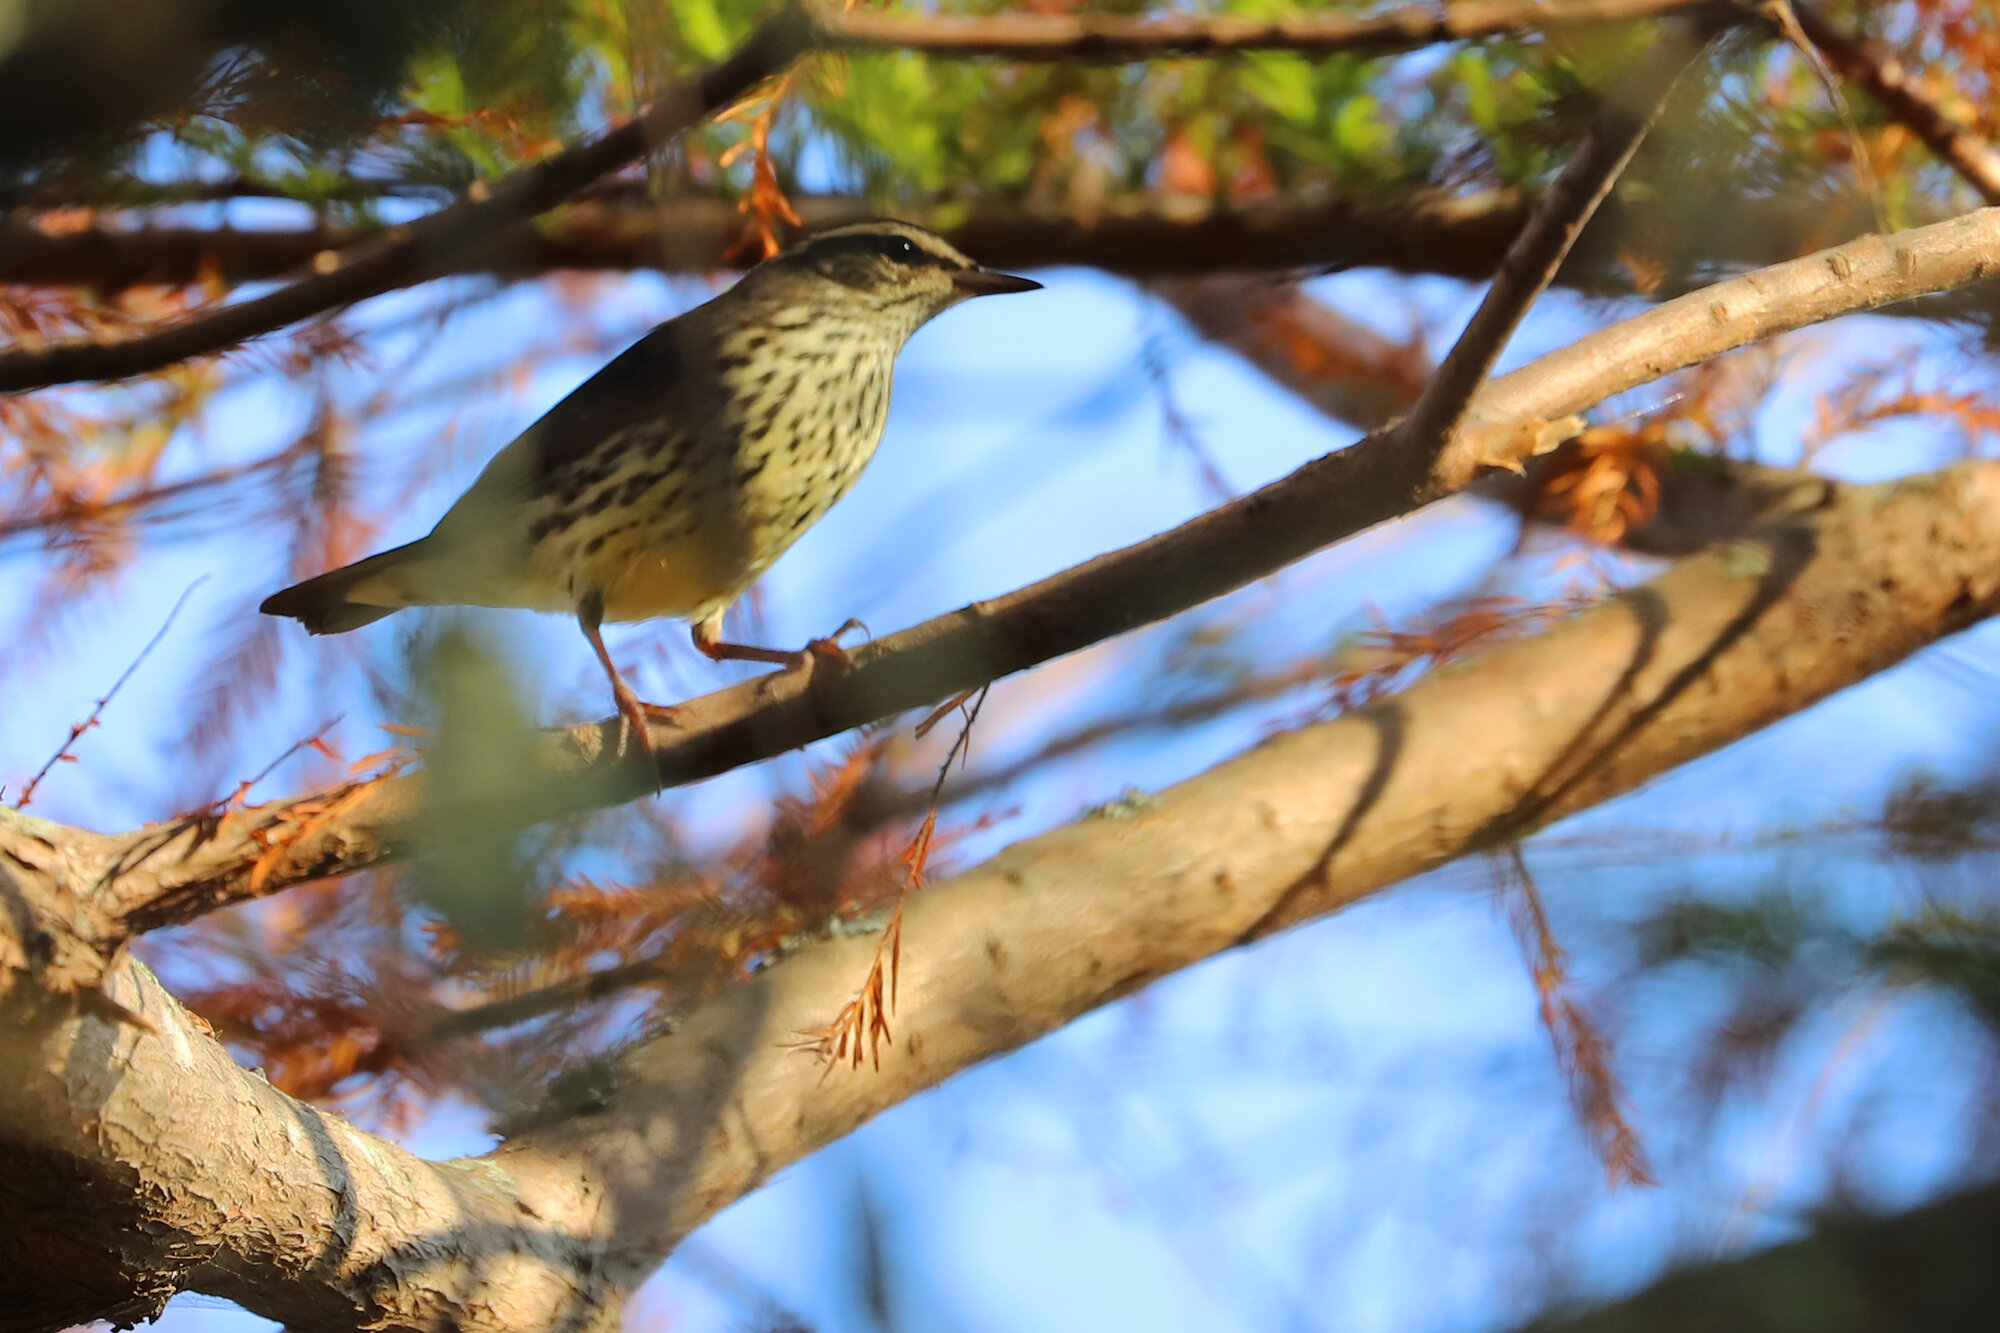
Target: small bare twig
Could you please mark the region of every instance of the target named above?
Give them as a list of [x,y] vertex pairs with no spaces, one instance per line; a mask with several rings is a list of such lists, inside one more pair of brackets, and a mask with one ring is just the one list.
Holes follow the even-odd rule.
[[1158,340],[1150,338],[1142,351],[1142,366],[1157,393],[1167,439],[1191,460],[1212,503],[1221,503],[1234,498],[1239,492],[1227,479],[1213,455],[1180,408],[1173,391],[1170,368]]
[[1762,8],[1772,19],[1785,39],[1810,66],[1838,115],[1849,143],[1856,178],[1875,215],[1878,230],[1887,233],[1891,226],[1879,179],[1851,106],[1819,43],[1815,42],[1805,29],[1799,9],[1791,0],[1765,0]]
[[184,590],[168,613],[160,627],[119,675],[105,695],[99,698],[88,715],[80,722],[71,725],[68,736],[58,749],[27,783],[15,805],[16,810],[27,807],[39,785],[59,762],[76,762],[71,749],[85,733],[99,725],[103,711],[164,638],[193,592],[207,581],[208,575],[200,575]]

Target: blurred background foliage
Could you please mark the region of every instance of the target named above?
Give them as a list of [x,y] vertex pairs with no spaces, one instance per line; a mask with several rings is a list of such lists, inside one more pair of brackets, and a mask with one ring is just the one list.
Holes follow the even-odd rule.
[[[1634,25],[1427,48],[1392,58],[1267,54],[1100,65],[827,53],[533,227],[551,239],[621,224],[676,240],[673,208],[707,204],[727,235],[664,273],[602,266],[457,275],[317,318],[240,350],[123,383],[0,398],[0,769],[10,802],[197,575],[211,576],[103,722],[33,796],[36,809],[105,829],[405,765],[423,748],[443,780],[427,859],[223,913],[147,941],[142,951],[238,1053],[287,1088],[448,1152],[589,1088],[593,1061],[822,933],[876,928],[909,879],[908,853],[960,720],[914,738],[911,718],[690,791],[517,834],[491,819],[530,724],[602,714],[597,678],[563,626],[476,613],[309,644],[251,610],[282,583],[422,530],[489,453],[628,340],[830,208],[885,212],[1033,246],[1039,224],[1367,210],[1510,218],[1560,164],[1652,28]],[[1900,1208],[1990,1179],[2000,1122],[1995,636],[1981,628],[1807,715],[1527,843],[1531,880],[1472,864],[1161,986],[890,1115],[721,1219],[676,1258],[635,1318],[706,1327],[1490,1327],[1809,1229],[1823,1213]],[[60,281],[19,260],[0,293],[0,330],[13,340],[127,335],[262,288],[232,267],[246,237],[338,238],[405,220],[612,122],[733,47],[769,8],[751,0],[0,0],[0,248],[71,244]],[[2000,422],[1990,350],[1991,286],[1748,351],[1614,410],[1513,494],[1453,501],[1186,617],[997,687],[942,798],[932,874],[1094,806],[1110,811],[1296,720],[1345,708],[1658,569],[1674,498],[1706,463],[1760,461],[1873,479],[1992,449]],[[885,631],[1153,531],[1339,445],[1405,403],[1475,298],[1448,227],[1390,269],[1209,274],[1198,250],[1170,283],[1071,270],[1040,305],[947,319],[910,353],[888,446],[866,484],[742,610],[750,637],[799,642],[856,614]],[[1515,355],[1546,349],[1647,302],[1751,265],[1964,210],[1977,198],[1912,132],[1764,28],[1728,34],[1689,79]],[[2000,19],[1975,0],[1815,5],[1825,22],[1879,44],[1969,131],[1996,130]],[[648,697],[673,699],[716,682],[668,626],[617,639]],[[1660,1187],[1607,1189],[1593,1131],[1606,1106],[1637,1135]],[[1548,1046],[1531,980],[1552,968],[1589,1026]],[[116,256],[190,235],[195,275],[163,282]],[[1566,1072],[1594,1040],[1611,1100],[1578,1116]],[[1173,10],[1268,16],[1318,8],[1242,0]],[[1507,938],[1529,893],[1548,930]],[[175,1313],[189,1328],[229,1317],[196,1302]]]

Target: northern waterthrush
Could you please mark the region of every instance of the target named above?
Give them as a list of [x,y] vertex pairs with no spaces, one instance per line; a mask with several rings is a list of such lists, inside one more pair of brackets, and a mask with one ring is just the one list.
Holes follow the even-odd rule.
[[970,296],[1035,290],[1034,281],[981,268],[940,237],[913,225],[884,219],[825,231],[753,267],[732,289],[654,329],[559,403],[500,452],[428,536],[295,585],[264,600],[262,612],[298,619],[311,634],[344,633],[411,605],[476,605],[574,613],[609,678],[623,720],[645,738],[645,709],[620,676],[602,642],[600,624],[673,616],[693,622],[694,643],[709,656],[790,664],[801,654],[722,641],[722,614],[799,536],[849,490],[878,447],[886,419],[894,360],[910,336],[927,321]]

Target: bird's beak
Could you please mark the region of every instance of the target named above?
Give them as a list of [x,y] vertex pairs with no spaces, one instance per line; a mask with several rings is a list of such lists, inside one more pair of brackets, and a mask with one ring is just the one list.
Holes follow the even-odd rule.
[[1027,292],[1042,289],[1042,284],[1033,280],[984,268],[955,270],[951,275],[953,285],[961,293],[971,296]]

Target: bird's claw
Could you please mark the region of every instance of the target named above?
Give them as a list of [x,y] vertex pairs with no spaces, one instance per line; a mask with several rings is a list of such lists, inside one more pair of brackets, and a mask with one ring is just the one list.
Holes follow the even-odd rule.
[[640,749],[649,763],[657,764],[658,751],[653,741],[649,723],[655,720],[672,723],[678,721],[679,709],[672,706],[649,704],[640,700],[628,690],[621,693],[617,699],[618,715],[618,734],[615,754],[621,759],[626,755],[629,743],[635,735]]
[[818,662],[825,662],[843,671],[851,669],[854,665],[852,655],[839,641],[841,637],[856,629],[866,635],[870,633],[864,623],[851,617],[830,635],[809,641],[805,648],[795,655],[794,668],[815,666]]

